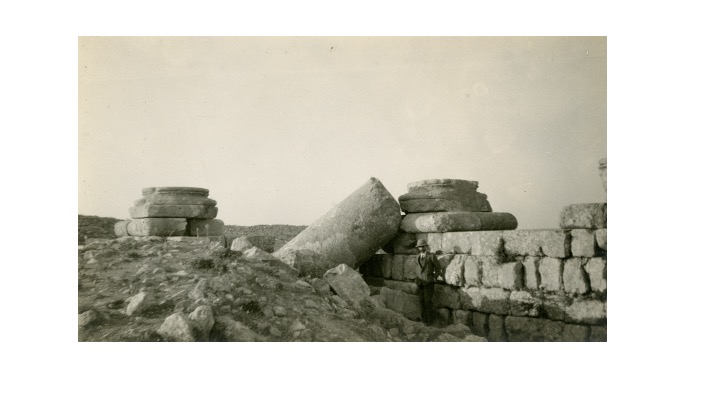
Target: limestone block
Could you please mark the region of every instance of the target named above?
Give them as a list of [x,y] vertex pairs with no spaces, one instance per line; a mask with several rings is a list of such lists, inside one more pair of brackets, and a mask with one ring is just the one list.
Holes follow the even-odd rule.
[[524,283],[523,266],[521,262],[513,262],[500,265],[498,273],[498,282],[499,286],[505,289],[512,290],[522,289]]
[[563,258],[569,257],[571,253],[571,238],[567,231],[554,229],[549,230],[540,230],[536,231],[540,243],[540,247],[544,256]]
[[450,324],[452,321],[452,316],[450,310],[447,308],[437,308],[436,311],[437,318],[440,322],[441,323],[445,325]]
[[561,210],[560,228],[565,229],[594,229],[607,228],[607,203],[590,203],[588,204],[575,204],[566,206]]
[[464,286],[464,263],[467,256],[465,255],[455,255],[453,259],[450,263],[445,270],[445,275],[446,283],[450,285],[459,286]]
[[506,230],[515,229],[518,224],[516,219],[512,214],[497,212],[492,213],[482,212],[442,212],[438,213],[428,213],[408,214],[403,218],[400,226],[403,231],[411,233],[438,232],[475,231],[488,230]]
[[459,309],[452,311],[453,323],[455,324],[464,325],[470,327],[473,323],[472,311],[461,310]]
[[471,232],[447,232],[442,234],[442,249],[444,252],[460,254],[470,254],[472,249]]
[[404,255],[393,255],[392,268],[391,278],[395,280],[403,280],[404,265],[406,256]]
[[328,283],[333,291],[340,297],[349,302],[357,303],[370,296],[370,291],[369,287],[365,282],[360,274],[345,264],[342,264],[328,271],[323,275],[323,279]]
[[589,291],[589,280],[587,275],[584,270],[583,262],[583,258],[574,257],[574,258],[565,259],[563,271],[563,280],[564,290],[570,293],[583,294]]
[[172,315],[168,316],[158,330],[157,333],[163,337],[166,341],[185,342],[191,342],[195,341],[194,331],[191,323],[186,314],[182,313],[173,313]]
[[499,279],[500,265],[496,263],[496,257],[480,256],[480,260],[482,265],[482,284],[487,287],[500,287]]
[[231,249],[233,251],[244,251],[254,246],[250,240],[246,237],[246,236],[242,235],[232,240]]
[[586,270],[589,276],[590,286],[593,291],[600,292],[605,292],[607,288],[606,281],[606,258],[599,257],[589,259],[585,266],[585,270]]
[[187,218],[210,219],[217,217],[218,209],[219,208],[201,205],[148,205],[136,206],[130,208],[130,216],[135,219],[144,218]]
[[469,232],[471,243],[471,252],[473,255],[488,256],[494,256],[501,249],[503,242],[503,231],[481,231],[477,232]]
[[599,229],[595,230],[595,238],[597,246],[601,249],[605,251],[607,251],[607,230],[606,228],[604,229]]
[[404,255],[403,272],[403,280],[414,281],[420,274],[420,268],[417,262],[418,255]]
[[420,296],[405,293],[397,290],[383,287],[380,291],[380,295],[384,297],[386,308],[399,313],[411,320],[422,320],[422,308]]
[[509,313],[509,300],[510,292],[499,288],[468,287],[459,289],[459,295],[461,302],[463,308],[487,313],[491,313],[501,315],[505,315]]
[[128,234],[132,236],[174,236],[184,235],[186,229],[187,223],[186,219],[182,218],[146,218],[142,219],[134,219],[129,222],[127,228]]
[[524,316],[535,317],[539,316],[542,306],[542,301],[527,291],[512,291],[509,298],[510,314],[516,316]]
[[127,231],[127,227],[130,221],[131,220],[124,220],[116,223],[115,222],[114,228],[114,232],[117,237],[129,236],[128,232]]
[[476,193],[461,195],[453,195],[446,194],[446,198],[422,198],[412,199],[402,198],[405,196],[420,196],[422,193],[413,193],[400,196],[399,201],[402,211],[406,213],[441,212],[453,212],[457,211],[470,212],[490,212],[491,208],[486,196],[480,193]]
[[204,188],[190,187],[150,187],[144,188],[142,190],[143,197],[154,193],[161,194],[177,194],[196,195],[204,197],[207,197],[209,193],[209,190]]
[[159,205],[195,205],[216,206],[217,202],[215,200],[196,194],[185,194],[163,193],[152,193],[146,195],[142,198],[135,201],[134,205],[137,206],[148,204]]
[[391,278],[392,270],[392,265],[394,260],[394,256],[393,255],[385,254],[387,255],[382,255],[382,259],[381,266],[382,277],[386,279],[390,279]]
[[186,235],[189,236],[201,237],[218,236],[222,236],[224,233],[224,223],[222,220],[214,219],[195,219],[189,218],[187,221]]
[[600,301],[596,300],[589,300],[577,299],[565,309],[566,319],[569,322],[584,324],[600,324],[606,321],[606,312],[604,304]]
[[565,326],[562,337],[562,342],[583,342],[587,341],[589,334],[589,328],[588,326],[569,324],[565,324]]
[[371,256],[395,237],[398,231],[401,217],[399,204],[385,188],[379,180],[372,178],[371,179],[273,254],[284,262],[297,269],[311,274],[321,272],[342,263],[354,268]]
[[472,317],[472,321],[471,330],[476,334],[480,336],[487,337],[488,335],[488,314],[481,313],[479,312],[471,311]]
[[512,342],[556,342],[562,340],[564,326],[563,322],[536,318],[508,316],[505,320],[505,326],[508,340]]
[[572,256],[577,257],[594,257],[596,252],[595,237],[593,230],[579,229],[572,229],[571,234],[572,240],[571,244]]
[[[476,181],[455,179],[427,179],[408,184],[408,192],[429,191],[437,190],[441,191],[446,190],[471,191],[475,191],[478,186],[478,182]],[[437,196],[432,196],[424,198],[434,198]]]
[[488,322],[488,335],[487,337],[490,342],[502,342],[507,341],[507,335],[505,329],[505,319],[503,316],[493,315],[489,315]]
[[590,342],[607,342],[607,328],[602,326],[590,326],[590,332],[588,340]]
[[413,282],[405,282],[389,280],[384,280],[384,286],[391,289],[395,290],[400,291],[407,294],[418,295],[418,285]]
[[540,257],[527,256],[523,261],[524,272],[525,278],[525,287],[530,290],[536,290],[539,288],[540,276],[539,269]]
[[511,231],[504,231],[502,234],[503,236],[505,252],[510,256],[523,256],[527,255],[536,256],[541,256],[540,240],[539,235],[535,230],[513,230]]
[[563,261],[557,258],[543,257],[540,261],[538,270],[541,277],[541,281],[540,288],[550,291],[558,291],[562,289],[563,283]]
[[460,309],[460,296],[457,289],[453,287],[442,284],[435,284],[433,299],[433,305],[436,307],[442,307],[454,309]]
[[480,257],[476,256],[466,256],[463,268],[464,268],[464,278],[466,286],[482,286],[482,262]]
[[[435,253],[439,251],[444,252],[442,244],[443,240],[443,233],[422,233],[420,234],[416,234],[418,239],[425,237],[428,243],[428,250]],[[452,253],[451,251],[446,253]]]

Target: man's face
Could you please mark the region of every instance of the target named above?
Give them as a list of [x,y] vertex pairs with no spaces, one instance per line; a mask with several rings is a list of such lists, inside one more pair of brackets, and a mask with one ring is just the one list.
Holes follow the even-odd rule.
[[424,253],[426,251],[426,247],[424,246],[418,246],[417,248],[420,254]]

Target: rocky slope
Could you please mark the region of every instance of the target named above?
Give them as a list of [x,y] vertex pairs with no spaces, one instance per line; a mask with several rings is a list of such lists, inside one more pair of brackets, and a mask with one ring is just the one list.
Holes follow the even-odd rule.
[[353,301],[340,298],[324,279],[299,278],[295,270],[257,249],[235,252],[205,238],[122,237],[90,240],[87,244],[78,246],[78,341],[461,341],[485,341],[463,326],[434,327],[411,321],[396,313],[382,307],[380,300],[369,298]]

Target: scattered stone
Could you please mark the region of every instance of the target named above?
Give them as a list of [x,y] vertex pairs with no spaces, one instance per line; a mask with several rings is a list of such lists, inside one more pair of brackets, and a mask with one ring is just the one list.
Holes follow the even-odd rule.
[[93,310],[89,310],[84,312],[78,316],[78,324],[79,328],[85,328],[91,325],[97,321],[98,317],[97,313]]
[[280,337],[282,336],[282,332],[274,325],[270,327],[269,331],[271,335],[276,337]]
[[565,229],[594,229],[607,228],[607,203],[591,203],[589,204],[576,204],[565,206],[561,212],[560,228]]
[[273,307],[273,313],[275,316],[282,317],[286,316],[286,312],[287,313],[285,308],[281,306],[277,306]]
[[493,230],[506,230],[515,229],[518,225],[517,220],[511,213],[483,212],[440,212],[438,213],[431,213],[409,214],[404,217],[401,222],[400,227],[403,231],[410,233],[424,233],[470,231]]
[[233,251],[238,251],[243,252],[255,246],[249,241],[249,240],[246,236],[242,235],[232,240],[232,243],[230,249]]
[[182,313],[175,313],[167,317],[159,329],[158,332],[165,340],[179,342],[193,342],[195,339],[192,326],[186,314]]
[[303,330],[306,329],[305,325],[298,319],[296,319],[291,325],[289,329],[290,332],[298,332]]
[[197,300],[205,298],[205,292],[207,285],[207,280],[208,279],[202,278],[188,294],[188,297],[192,300]]
[[150,294],[146,292],[140,292],[131,298],[129,303],[125,311],[128,316],[136,315],[141,313],[151,305],[152,298]]
[[357,267],[390,241],[397,233],[401,218],[399,204],[385,188],[379,180],[372,178],[370,180],[299,234],[274,254],[284,262],[304,273],[323,275],[317,270],[332,268],[344,263],[353,269]]
[[387,308],[386,302],[385,300],[385,296],[381,295],[373,295],[369,297],[369,301],[373,302],[375,307],[383,308]]
[[472,315],[472,323],[471,330],[476,334],[484,337],[488,335],[488,314],[481,313],[479,312],[471,311]]
[[349,302],[356,303],[370,296],[370,289],[360,274],[344,263],[324,273],[323,278],[338,295]]
[[192,326],[197,332],[198,340],[205,341],[208,339],[209,333],[215,322],[212,309],[210,306],[202,305],[196,308],[189,316],[188,318]]

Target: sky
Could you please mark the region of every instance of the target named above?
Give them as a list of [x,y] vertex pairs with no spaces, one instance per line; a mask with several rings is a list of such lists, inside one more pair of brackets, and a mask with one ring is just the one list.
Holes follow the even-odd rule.
[[175,186],[204,187],[218,203],[218,218],[230,225],[282,224],[309,225],[371,178],[378,178],[396,199],[407,191],[408,182],[444,178],[476,180],[496,212],[511,212],[518,220],[518,229],[558,228],[560,211],[564,205],[607,201],[597,162],[607,155],[607,43],[605,37],[80,37],[78,41],[78,214],[129,218],[128,210],[146,187]]

